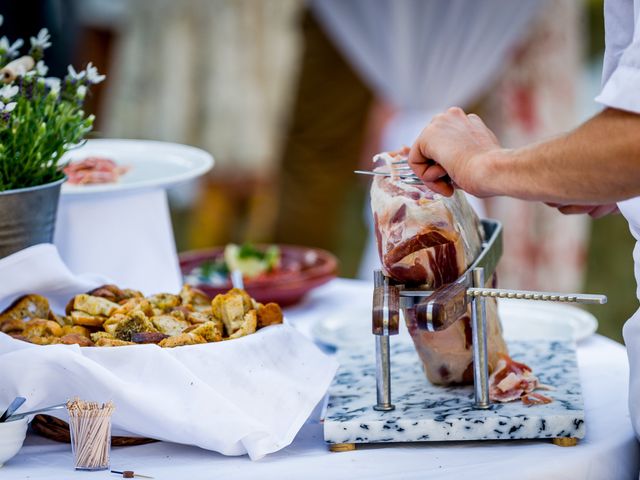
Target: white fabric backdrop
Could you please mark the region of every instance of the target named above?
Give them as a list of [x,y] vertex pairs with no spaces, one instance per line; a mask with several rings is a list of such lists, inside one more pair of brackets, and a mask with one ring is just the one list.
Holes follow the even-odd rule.
[[539,5],[539,0],[523,0],[516,2],[505,0],[393,0],[312,0],[311,5],[316,15],[339,48],[360,74],[365,82],[380,96],[397,108],[398,112],[387,128],[382,149],[393,150],[404,144],[410,144],[434,114],[452,105],[466,105],[484,90],[497,73],[509,50],[519,38]]

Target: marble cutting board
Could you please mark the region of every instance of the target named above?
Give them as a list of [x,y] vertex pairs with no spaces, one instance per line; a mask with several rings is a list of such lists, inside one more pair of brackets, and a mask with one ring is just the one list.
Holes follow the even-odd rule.
[[431,385],[427,380],[410,338],[400,336],[391,338],[392,403],[397,407],[391,412],[378,412],[372,408],[375,402],[375,374],[374,339],[371,340],[371,348],[358,347],[351,351],[339,350],[338,356],[341,366],[329,391],[329,398],[324,423],[324,438],[327,443],[369,443],[552,438],[583,438],[585,434],[584,411],[575,352],[575,344],[569,341],[511,341],[508,346],[513,359],[528,364],[543,384],[554,386],[555,390],[542,393],[555,399],[551,404],[527,407],[518,401],[504,404],[492,404],[489,410],[477,410],[473,408],[473,390],[471,386],[457,387],[439,387]]

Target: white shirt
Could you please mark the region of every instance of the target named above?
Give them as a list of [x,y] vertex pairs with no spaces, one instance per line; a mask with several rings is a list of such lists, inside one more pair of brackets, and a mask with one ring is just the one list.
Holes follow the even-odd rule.
[[[640,114],[640,0],[605,0],[605,37],[606,47],[603,72],[603,88],[596,100],[606,106]],[[640,438],[640,309],[625,324],[623,332],[630,363],[630,376],[629,405],[632,421],[636,435]],[[640,300],[640,197],[618,203],[620,210],[629,223],[631,232],[637,242],[633,252],[635,276],[638,286],[637,295]]]

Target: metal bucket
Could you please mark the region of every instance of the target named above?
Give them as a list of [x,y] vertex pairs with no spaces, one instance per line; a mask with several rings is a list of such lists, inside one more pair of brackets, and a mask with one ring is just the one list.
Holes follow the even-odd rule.
[[60,189],[66,178],[39,186],[0,192],[0,259],[30,246],[42,243],[51,243],[53,239]]

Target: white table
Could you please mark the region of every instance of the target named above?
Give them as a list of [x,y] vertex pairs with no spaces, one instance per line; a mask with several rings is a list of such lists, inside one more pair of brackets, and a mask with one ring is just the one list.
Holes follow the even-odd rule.
[[[627,405],[628,364],[625,350],[622,346],[601,336],[596,335],[578,345],[578,355],[586,412],[587,437],[575,447],[564,448],[542,441],[442,443],[363,447],[353,452],[329,453],[323,439],[318,408],[289,447],[254,463],[246,457],[227,457],[193,447],[164,443],[114,449],[112,453],[112,468],[122,470],[129,469],[161,479],[238,479],[243,478],[278,479],[300,478],[311,479],[359,478],[404,479],[414,478],[445,479],[473,478],[480,479],[583,479],[606,480],[637,479],[640,466],[640,449],[631,429]],[[89,473],[72,471],[70,446],[30,435],[19,455],[0,470],[0,479],[16,479],[119,478],[107,472]],[[348,306],[351,312],[355,305],[365,313],[369,308],[371,286],[366,282],[337,280],[312,292],[305,302],[287,312],[288,319],[307,334],[314,321]]]

